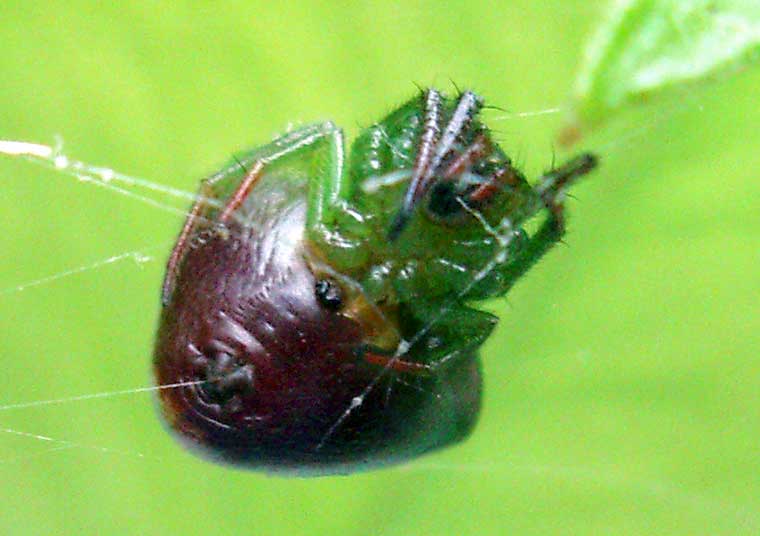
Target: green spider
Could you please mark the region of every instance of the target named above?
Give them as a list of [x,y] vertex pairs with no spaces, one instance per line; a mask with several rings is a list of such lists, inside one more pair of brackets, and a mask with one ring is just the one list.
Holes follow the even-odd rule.
[[[311,475],[345,473],[403,461],[463,439],[473,428],[480,408],[481,382],[478,349],[493,331],[498,318],[474,307],[477,302],[503,294],[564,235],[563,199],[572,181],[596,167],[596,157],[585,153],[543,175],[533,187],[499,147],[479,117],[484,101],[470,90],[451,98],[429,88],[362,132],[354,142],[346,160],[342,132],[330,122],[304,127],[251,151],[205,181],[168,262],[154,362],[158,384],[190,383],[185,387],[160,391],[164,416],[185,444],[215,459],[251,468]],[[528,234],[523,224],[543,214],[536,231]]]

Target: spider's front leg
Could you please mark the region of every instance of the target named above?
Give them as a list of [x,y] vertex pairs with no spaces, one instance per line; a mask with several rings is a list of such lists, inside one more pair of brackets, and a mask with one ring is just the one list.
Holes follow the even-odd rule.
[[533,189],[534,196],[529,202],[525,215],[526,219],[545,207],[548,211],[548,215],[537,231],[527,239],[518,252],[501,270],[503,278],[503,292],[507,292],[551,247],[561,239],[565,232],[564,209],[564,200],[568,188],[574,180],[590,172],[596,167],[598,160],[594,154],[584,153],[574,158],[563,165],[544,174]]
[[[246,227],[247,221],[256,210],[267,210],[262,205],[273,202],[255,191],[258,186],[270,180],[279,183],[289,183],[294,197],[303,196],[308,204],[307,219],[307,233],[310,238],[336,235],[340,208],[343,204],[347,185],[343,182],[343,138],[341,130],[329,122],[307,126],[281,136],[266,145],[249,151],[229,165],[202,182],[197,199],[189,213],[168,261],[162,292],[162,302],[165,306],[171,297],[184,257],[195,241],[204,240],[204,235],[218,232],[229,233],[233,227],[238,234]],[[264,185],[264,190],[273,187]]]
[[324,136],[313,148],[312,163],[309,174],[308,206],[306,224],[306,237],[310,243],[309,251],[334,269],[349,268],[363,265],[366,261],[368,254],[367,248],[363,247],[368,232],[362,214],[350,201],[353,189],[352,178],[346,170],[345,149],[342,131],[330,123],[325,123],[323,132]]

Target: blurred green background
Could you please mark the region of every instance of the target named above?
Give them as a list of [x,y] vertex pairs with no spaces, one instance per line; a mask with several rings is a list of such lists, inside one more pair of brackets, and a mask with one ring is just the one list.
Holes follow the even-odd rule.
[[[530,273],[506,299],[488,305],[504,319],[484,350],[485,406],[479,427],[466,443],[399,468],[341,478],[281,479],[219,467],[186,454],[161,427],[150,392],[21,409],[0,409],[0,534],[689,534],[760,534],[760,153],[758,143],[760,72],[749,70],[728,80],[628,113],[581,144],[603,154],[603,167],[576,189],[567,241]],[[95,2],[3,2],[0,16],[0,138],[52,143],[59,133],[70,156],[189,191],[235,150],[266,141],[293,123],[333,118],[350,136],[425,85],[471,87],[511,113],[565,105],[585,42],[603,14],[603,0],[490,2],[127,2],[110,8]],[[17,159],[0,157],[0,405],[150,386],[150,358],[164,260],[180,226],[181,217]],[[488,112],[504,148],[534,177],[550,164],[563,113],[506,119],[506,112]],[[18,291],[19,285],[134,250],[153,258],[142,264],[129,259]]]

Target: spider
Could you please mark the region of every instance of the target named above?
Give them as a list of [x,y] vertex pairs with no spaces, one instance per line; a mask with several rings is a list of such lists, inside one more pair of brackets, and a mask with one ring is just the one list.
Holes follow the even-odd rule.
[[[329,122],[309,125],[246,153],[204,181],[168,261],[154,361],[158,384],[192,383],[186,387],[160,391],[163,415],[178,437],[192,448],[219,461],[255,469],[310,475],[345,473],[404,461],[464,439],[472,430],[480,409],[481,381],[478,349],[493,331],[498,318],[474,307],[477,302],[503,294],[562,237],[565,229],[564,200],[568,186],[598,164],[593,154],[582,154],[546,173],[532,186],[495,141],[480,116],[485,101],[470,90],[451,97],[428,88],[359,134],[346,159],[342,131]],[[528,233],[524,223],[540,217],[536,232]]]

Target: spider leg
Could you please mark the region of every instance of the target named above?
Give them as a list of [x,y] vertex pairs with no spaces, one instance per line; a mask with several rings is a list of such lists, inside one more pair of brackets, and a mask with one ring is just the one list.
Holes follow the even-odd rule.
[[456,108],[437,146],[434,158],[428,171],[429,175],[428,180],[432,178],[442,163],[454,148],[456,142],[462,133],[471,123],[473,117],[479,112],[482,107],[483,103],[482,99],[470,91],[467,91],[461,94]]
[[350,189],[350,185],[344,173],[344,145],[342,131],[330,122],[322,124],[319,132],[310,143],[310,150],[313,154],[313,167],[310,172],[311,176],[309,190],[307,221],[307,226],[312,237],[323,234],[334,234],[338,232],[336,228],[338,215],[345,206]]
[[218,218],[220,223],[226,223],[234,212],[240,207],[248,196],[255,185],[261,177],[266,161],[263,159],[258,159],[251,168],[247,171],[245,176],[234,192],[227,201]]
[[436,89],[429,89],[425,95],[425,105],[424,126],[422,132],[409,186],[405,194],[402,206],[391,225],[388,235],[390,240],[395,240],[403,229],[412,213],[413,208],[424,193],[424,181],[434,156],[433,152],[438,141],[440,133],[441,109],[441,95]]
[[497,193],[502,190],[504,186],[517,185],[514,173],[510,167],[506,167],[500,169],[489,177],[487,181],[481,184],[467,195],[467,202],[477,204],[482,203],[490,199]]
[[550,214],[535,233],[529,237],[520,249],[518,254],[510,259],[500,270],[503,278],[501,285],[500,292],[505,293],[533,266],[541,259],[564,234],[564,223],[561,213],[562,207],[558,204],[559,218],[556,212],[550,212]]
[[563,202],[567,187],[577,178],[586,174],[593,170],[597,163],[597,158],[589,153],[584,153],[565,164],[545,174],[534,189],[539,205],[548,209],[548,215],[537,231],[527,239],[517,255],[511,259],[501,270],[504,277],[502,292],[506,292],[557,242],[561,239],[565,231],[564,207]]
[[573,180],[590,172],[596,167],[598,160],[596,156],[590,153],[582,153],[558,168],[552,170],[544,175],[534,190],[540,198],[544,205],[556,219],[562,231],[564,231],[563,202],[567,189]]
[[[198,197],[190,211],[168,260],[166,274],[162,288],[161,300],[163,305],[167,304],[173,291],[182,260],[191,244],[191,239],[201,222],[223,229],[234,218],[270,165],[277,166],[278,160],[298,152],[303,152],[306,156],[319,161],[320,173],[313,174],[308,185],[310,202],[309,221],[317,221],[334,205],[338,197],[344,193],[345,185],[342,181],[342,134],[331,122],[317,124],[309,125],[281,136],[265,146],[253,150],[241,161],[236,159],[235,164],[202,181]],[[231,180],[238,181],[231,195],[221,200],[219,190],[224,191],[223,185]],[[213,213],[210,208],[219,208],[218,214]],[[241,171],[246,171],[241,178]]]
[[203,181],[199,190],[199,194],[188,215],[181,230],[177,241],[171,253],[167,262],[166,273],[162,286],[161,301],[164,306],[168,303],[169,297],[173,290],[178,270],[179,264],[189,246],[189,239],[196,226],[207,200],[211,194],[211,186],[207,181]]
[[428,373],[432,371],[432,367],[430,365],[408,361],[396,357],[370,353],[369,352],[365,354],[365,361],[369,363],[393,370],[397,372],[408,373],[413,373],[417,374]]
[[437,175],[443,162],[451,155],[461,135],[470,125],[473,117],[479,112],[483,104],[482,99],[469,90],[462,93],[451,117],[442,134],[440,132],[440,95],[436,90],[430,89],[427,94],[425,117],[425,123],[411,180],[401,207],[392,224],[388,235],[390,240],[396,240],[411,216],[416,206],[435,182],[440,179]]
[[[213,196],[213,179],[203,181],[200,187],[198,196],[189,213],[180,232],[179,236],[167,262],[166,273],[162,287],[161,298],[162,304],[166,305],[173,290],[179,265],[189,246],[189,240],[191,235],[196,228],[198,221],[202,218],[201,213],[207,204],[207,200]],[[218,218],[219,223],[224,225],[245,200],[259,178],[264,167],[264,160],[257,160],[254,165],[246,174],[244,178],[224,206]]]
[[441,179],[446,180],[450,180],[468,170],[474,164],[491,153],[492,148],[484,134],[480,134],[475,139],[471,145],[469,146],[450,163],[446,170],[441,174]]
[[398,372],[404,373],[423,374],[432,372],[433,368],[429,365],[405,360],[391,352],[376,347],[371,345],[361,345],[356,351],[359,356],[367,363]]

